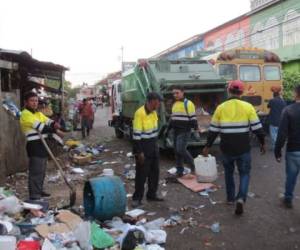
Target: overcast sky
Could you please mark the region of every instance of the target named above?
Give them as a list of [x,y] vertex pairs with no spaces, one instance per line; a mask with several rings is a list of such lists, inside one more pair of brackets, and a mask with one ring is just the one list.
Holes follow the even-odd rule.
[[194,35],[199,34],[240,15],[250,10],[250,0],[25,0],[1,0],[0,31],[0,48],[32,51],[34,57],[40,60],[50,61],[70,67],[70,71],[65,76],[75,85],[85,82],[91,84],[100,79],[108,73],[120,70],[121,64],[121,47],[124,46],[124,61],[135,61],[139,58],[147,58]]

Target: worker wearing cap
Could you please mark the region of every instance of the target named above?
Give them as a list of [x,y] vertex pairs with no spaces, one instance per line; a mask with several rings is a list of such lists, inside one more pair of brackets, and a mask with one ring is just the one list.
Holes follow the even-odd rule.
[[59,129],[60,125],[56,123],[52,120],[47,117],[41,112],[38,111],[38,98],[37,94],[33,92],[30,92],[25,95],[25,109],[21,112],[20,123],[22,131],[26,135],[27,145],[26,143],[27,154],[29,158],[29,173],[28,180],[29,192],[29,196],[30,200],[38,200],[44,197],[48,197],[51,195],[43,191],[43,185],[46,172],[48,153],[41,140],[38,131],[44,138],[48,138],[48,134],[53,134],[54,138],[59,138],[55,137],[55,133],[62,137],[63,133]]
[[198,124],[195,111],[195,107],[192,101],[188,100],[184,95],[184,88],[181,86],[175,86],[172,91],[175,101],[172,107],[172,114],[170,120],[169,129],[173,129],[174,133],[174,147],[176,163],[177,173],[176,173],[178,177],[182,177],[184,173],[184,169],[183,164],[185,160],[188,165],[193,174],[195,170],[194,160],[193,158],[187,149],[188,140],[191,138],[192,129],[198,132]]
[[156,110],[159,108],[161,99],[160,95],[154,92],[152,92],[147,95],[146,103],[135,112],[133,123],[133,143],[134,145],[133,152],[136,158],[136,167],[135,190],[133,197],[132,207],[137,207],[142,205],[142,201],[144,194],[144,186],[147,179],[148,179],[147,201],[164,201],[157,196],[157,192],[159,179],[159,150],[157,141],[158,133],[158,116]]
[[271,90],[273,93],[273,99],[270,100],[268,104],[268,108],[270,108],[269,119],[269,131],[271,139],[272,145],[272,149],[274,150],[278,132],[280,121],[281,114],[286,105],[286,103],[282,98],[280,92],[281,94],[281,87],[279,86],[273,86],[272,85]]
[[[243,212],[243,207],[247,197],[251,166],[250,143],[250,139],[249,132],[251,131],[256,134],[259,140],[261,148],[261,152],[265,154],[264,141],[264,132],[262,126],[254,108],[250,103],[241,100],[240,97],[242,95],[244,88],[243,81],[235,80],[229,83],[228,91],[229,97],[226,101],[219,105],[213,115],[209,130],[208,138],[206,146],[203,150],[203,153],[206,157],[209,153],[209,149],[218,135],[221,137],[220,147],[222,152],[222,162],[224,167],[227,198],[228,204],[233,204],[237,200],[235,213],[240,216]],[[237,196],[235,195],[234,170],[236,164],[239,172],[240,180],[239,190]]]

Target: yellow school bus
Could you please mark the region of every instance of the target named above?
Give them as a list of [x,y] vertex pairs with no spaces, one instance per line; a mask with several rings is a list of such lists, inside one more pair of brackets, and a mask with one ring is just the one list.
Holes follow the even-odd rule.
[[252,104],[255,108],[260,116],[265,116],[270,112],[267,106],[269,101],[272,97],[271,86],[282,86],[281,64],[280,59],[275,53],[264,49],[252,48],[238,48],[236,49],[229,50],[204,57],[204,59],[209,61],[216,69],[219,75],[227,80],[242,80],[245,84],[245,91],[242,97],[242,99]]

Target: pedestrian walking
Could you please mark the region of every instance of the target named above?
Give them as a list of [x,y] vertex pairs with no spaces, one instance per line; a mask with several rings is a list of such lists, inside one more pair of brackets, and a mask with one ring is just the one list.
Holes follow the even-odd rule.
[[178,177],[182,177],[184,173],[184,167],[183,165],[185,161],[190,168],[192,175],[195,171],[195,167],[193,158],[187,149],[188,142],[191,137],[192,129],[195,133],[199,133],[198,127],[198,123],[196,118],[195,107],[192,101],[185,98],[184,91],[183,87],[179,86],[175,86],[172,91],[175,102],[172,107],[172,112],[168,129],[172,129],[174,133],[174,148],[176,163],[177,173],[176,173]]
[[[225,179],[227,199],[228,204],[233,204],[237,200],[235,214],[240,216],[244,210],[244,204],[246,201],[250,177],[251,164],[250,145],[250,137],[249,132],[251,131],[255,133],[259,140],[262,153],[265,153],[264,131],[254,108],[250,103],[241,100],[240,97],[242,95],[244,88],[243,82],[236,80],[230,82],[228,89],[229,99],[218,106],[212,118],[211,122],[206,146],[203,150],[203,154],[207,156],[210,148],[217,137],[220,134],[221,139],[220,146],[222,153],[222,161],[225,172]],[[236,164],[239,172],[240,182],[239,190],[237,196],[235,194],[234,169]]]
[[89,136],[91,123],[93,118],[93,111],[91,105],[87,100],[88,99],[83,99],[83,103],[82,104],[79,108],[79,111],[81,118],[82,137],[83,139],[87,136]]
[[287,139],[286,153],[285,157],[286,169],[285,192],[283,201],[284,205],[288,208],[292,208],[293,195],[297,180],[300,168],[300,84],[295,89],[295,103],[288,106],[283,109],[282,113],[278,132],[277,139],[275,145],[275,149],[274,153],[277,161],[281,162],[282,153],[281,152],[284,145]]
[[160,95],[154,92],[148,93],[146,103],[135,112],[133,124],[133,150],[136,160],[136,167],[135,190],[133,197],[132,207],[137,207],[142,205],[142,201],[144,194],[144,186],[147,179],[148,181],[148,189],[146,197],[148,201],[163,201],[163,199],[157,196],[159,177],[159,150],[157,141],[158,133],[158,118],[156,110],[159,108],[161,99]]
[[41,140],[37,131],[41,133],[44,138],[48,138],[48,134],[53,134],[55,133],[63,137],[63,133],[59,130],[60,126],[58,123],[56,123],[47,117],[41,112],[38,111],[38,98],[37,94],[33,92],[30,92],[26,94],[24,99],[25,103],[25,109],[21,112],[20,123],[22,131],[25,134],[27,142],[26,146],[27,152],[29,159],[29,168],[28,166],[29,173],[28,178],[29,196],[30,200],[38,200],[44,197],[49,197],[50,195],[43,190],[43,186],[46,172],[48,153]]
[[272,146],[272,150],[274,150],[275,146],[276,139],[277,137],[279,124],[280,122],[280,118],[282,111],[285,107],[286,103],[283,99],[280,94],[281,92],[281,87],[279,86],[274,86],[270,88],[273,93],[273,99],[271,99],[268,105],[268,108],[270,108],[269,119],[269,131],[271,139]]

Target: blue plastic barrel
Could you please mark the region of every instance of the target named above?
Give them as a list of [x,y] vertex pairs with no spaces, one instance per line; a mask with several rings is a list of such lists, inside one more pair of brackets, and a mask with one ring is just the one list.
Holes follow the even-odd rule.
[[126,193],[124,185],[120,178],[115,176],[103,176],[101,177],[93,178],[86,182],[84,188],[84,203],[85,213],[86,217],[92,217],[99,220],[109,220],[116,216],[120,216],[124,215],[126,207]]

